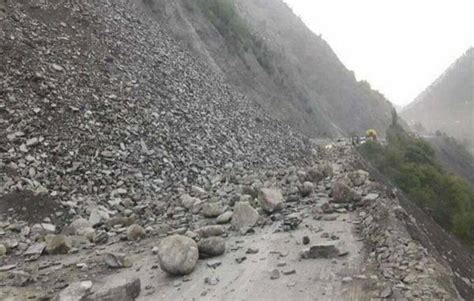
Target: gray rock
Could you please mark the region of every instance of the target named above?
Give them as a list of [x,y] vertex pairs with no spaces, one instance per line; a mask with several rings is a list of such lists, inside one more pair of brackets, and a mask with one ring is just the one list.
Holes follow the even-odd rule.
[[37,234],[43,235],[50,234],[54,234],[56,230],[56,229],[55,225],[48,223],[42,223],[40,224],[36,224],[32,226],[30,230],[32,235]]
[[324,179],[324,175],[320,170],[318,167],[314,167],[310,169],[309,169],[307,173],[306,179],[311,182],[316,183]]
[[314,190],[314,186],[312,182],[306,181],[299,187],[300,192],[303,197],[309,196],[313,191]]
[[98,290],[94,290],[93,294],[87,297],[86,297],[84,301],[134,301],[140,295],[141,289],[141,282],[139,278],[120,277],[96,286]]
[[109,213],[103,210],[97,209],[97,208],[92,210],[88,220],[91,226],[93,227],[102,223],[108,220],[110,217]]
[[275,280],[280,278],[280,273],[278,269],[275,269],[271,271],[271,275],[270,278],[271,280]]
[[199,257],[202,258],[206,258],[218,256],[224,254],[225,250],[225,240],[221,237],[208,237],[210,238],[203,239],[198,242]]
[[46,247],[46,243],[42,243],[36,243],[30,246],[23,254],[25,256],[38,256],[42,254]]
[[127,268],[132,266],[132,263],[128,257],[124,254],[105,253],[104,258],[104,262],[107,266],[107,267],[115,269],[118,268]]
[[332,184],[331,193],[332,197],[336,203],[347,203],[352,202],[358,199],[359,198],[356,192],[351,188],[347,185],[341,181],[338,181]]
[[393,291],[392,293],[392,288],[389,286],[387,287],[380,293],[380,297],[383,298],[388,298],[392,295]]
[[1,257],[5,256],[7,252],[7,248],[2,244],[0,244],[0,257]]
[[205,203],[202,207],[201,211],[204,216],[204,217],[211,218],[217,217],[222,214],[223,210],[222,206],[220,204],[216,203]]
[[232,227],[236,230],[246,229],[251,228],[255,226],[258,220],[259,216],[258,212],[247,202],[240,202],[235,205],[234,209],[234,213],[231,221]]
[[53,301],[77,301],[84,300],[84,297],[90,294],[90,292],[94,284],[90,281],[82,281],[80,282],[76,282],[71,284],[54,297]]
[[369,173],[365,171],[361,170],[357,170],[359,171],[355,171],[348,174],[348,176],[354,186],[362,186],[367,181],[369,177]]
[[161,241],[159,246],[158,257],[161,269],[170,274],[175,275],[186,275],[191,273],[194,269],[197,263],[199,256],[198,246],[195,241],[185,236],[179,235],[174,235],[166,238]]
[[222,214],[217,217],[216,222],[218,224],[226,224],[230,222],[233,216],[233,212],[232,211],[228,211]]
[[301,257],[304,259],[332,258],[342,256],[346,254],[346,253],[340,250],[336,243],[330,242],[326,242],[324,243],[323,243],[311,246],[309,249],[305,250],[301,253]]
[[46,245],[46,252],[49,254],[67,254],[70,250],[72,248],[72,244],[70,239],[64,235],[58,235],[50,234],[45,237]]
[[195,204],[200,202],[200,199],[193,197],[192,198],[189,194],[185,194],[181,196],[181,203],[183,207],[189,210],[191,210]]
[[69,226],[64,229],[62,233],[66,235],[78,235],[86,237],[89,241],[93,242],[95,239],[95,231],[91,224],[90,224],[88,220],[81,218],[74,220]]
[[319,168],[320,172],[322,173],[324,177],[332,177],[333,175],[333,168],[331,163],[327,161],[322,161],[324,162],[320,163]]
[[283,196],[280,190],[278,189],[264,188],[260,189],[258,197],[260,205],[264,211],[268,213],[272,213],[276,211],[281,210],[283,206],[284,200]]
[[224,234],[225,232],[224,227],[220,225],[212,225],[208,226],[202,227],[194,231],[202,238],[206,238],[214,236],[220,236]]
[[140,240],[146,237],[146,233],[144,228],[137,224],[133,224],[127,228],[127,239],[130,241],[135,241]]

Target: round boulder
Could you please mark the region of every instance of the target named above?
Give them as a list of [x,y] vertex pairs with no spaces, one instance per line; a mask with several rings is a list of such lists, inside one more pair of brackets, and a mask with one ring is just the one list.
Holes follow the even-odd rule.
[[161,269],[166,272],[172,275],[186,275],[191,273],[194,269],[197,263],[199,256],[198,246],[194,240],[185,236],[179,235],[173,235],[162,240],[158,249],[158,257]]

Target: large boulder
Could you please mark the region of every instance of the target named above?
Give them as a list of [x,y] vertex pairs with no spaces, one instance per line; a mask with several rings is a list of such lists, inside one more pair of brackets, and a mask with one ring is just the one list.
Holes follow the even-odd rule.
[[309,169],[306,174],[306,179],[311,182],[316,183],[324,179],[325,176],[324,175],[320,170],[318,167],[313,167]]
[[173,235],[162,240],[158,248],[158,257],[161,269],[166,272],[172,275],[186,275],[191,273],[194,269],[197,263],[199,256],[198,246],[194,240],[185,236],[179,235]]
[[135,241],[140,240],[146,237],[146,233],[143,227],[137,224],[133,224],[127,228],[127,239],[131,241]]
[[50,234],[45,237],[46,247],[46,252],[53,255],[58,254],[67,254],[72,247],[72,245],[71,241],[67,236],[63,235],[58,235]]
[[350,187],[342,181],[338,181],[332,184],[331,196],[336,203],[349,203],[354,201],[360,198],[356,192]]
[[234,209],[234,213],[232,217],[231,223],[233,228],[237,230],[252,228],[257,223],[259,216],[258,212],[247,202],[240,202],[235,205]]
[[63,230],[63,234],[68,235],[77,235],[86,237],[89,241],[93,242],[95,239],[96,234],[94,229],[90,223],[89,222],[89,221],[83,218],[80,218],[75,220],[68,226]]
[[210,238],[203,239],[198,242],[199,256],[201,258],[206,258],[213,257],[221,255],[225,252],[225,242],[224,238],[220,237],[208,237]]
[[105,281],[99,285],[95,286],[98,288],[93,290],[93,294],[86,297],[84,301],[134,301],[140,295],[141,289],[141,282],[139,278],[133,278],[125,277],[123,278],[116,278],[110,281]]
[[268,213],[272,213],[274,212],[282,209],[284,201],[283,195],[279,189],[263,188],[261,189],[260,189],[258,197],[260,205],[264,211]]
[[299,187],[299,190],[302,196],[304,197],[308,196],[313,192],[314,188],[314,186],[312,182],[306,181]]
[[365,171],[361,170],[357,170],[348,174],[348,176],[354,186],[361,186],[364,184],[365,184],[369,177],[369,173]]

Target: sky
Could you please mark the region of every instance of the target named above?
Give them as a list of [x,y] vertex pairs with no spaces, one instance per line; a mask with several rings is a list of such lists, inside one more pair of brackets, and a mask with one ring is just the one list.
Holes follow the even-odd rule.
[[358,80],[367,80],[374,89],[378,90],[394,103],[400,106],[408,104],[447,69],[459,57],[470,47],[474,45],[474,0],[284,0],[312,31],[322,35],[348,69],[353,70]]

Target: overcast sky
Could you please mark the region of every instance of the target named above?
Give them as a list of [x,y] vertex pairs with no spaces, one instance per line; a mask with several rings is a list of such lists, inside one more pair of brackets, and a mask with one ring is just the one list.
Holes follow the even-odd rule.
[[310,29],[319,34],[327,41],[348,69],[354,70],[358,79],[364,79],[370,82],[373,88],[379,90],[391,101],[399,105],[404,105],[410,102],[431,83],[453,62],[474,44],[474,0],[284,0],[292,7],[295,13],[300,16]]

